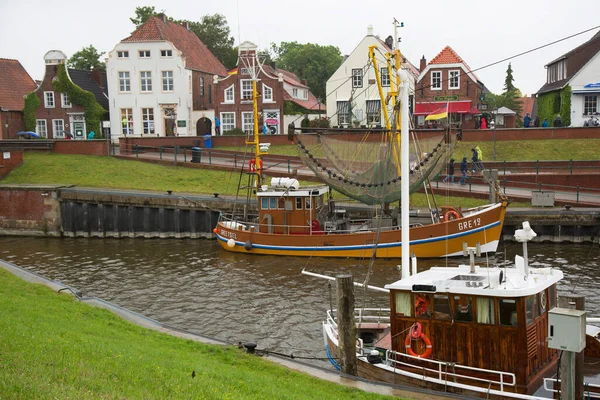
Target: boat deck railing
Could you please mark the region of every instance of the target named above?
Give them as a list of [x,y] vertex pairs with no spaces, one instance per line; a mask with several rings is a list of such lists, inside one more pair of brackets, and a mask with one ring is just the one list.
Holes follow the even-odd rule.
[[[506,372],[467,366],[453,363],[421,358],[407,354],[397,352],[389,349],[386,353],[386,357],[388,361],[393,368],[407,367],[422,371],[423,378],[434,377],[442,381],[455,381],[458,379],[465,381],[475,381],[489,385],[498,384],[502,392],[505,386],[514,386],[516,382],[515,374]],[[491,379],[471,375],[467,375],[468,371],[488,375]],[[411,360],[419,361],[412,364]],[[399,359],[407,359],[407,361],[400,361]],[[462,373],[459,371],[467,371]]]
[[[592,398],[600,398],[600,385],[587,382],[584,382],[584,390],[583,394],[585,399]],[[544,378],[544,389],[549,392],[558,393],[560,392],[560,388],[561,380],[554,378]]]
[[[356,323],[364,323],[389,324],[390,320],[390,308],[362,308],[360,309],[355,309],[355,319]],[[334,333],[338,338],[337,323],[335,319],[335,315],[337,310],[327,310],[327,323],[331,326]],[[360,350],[360,354],[363,354],[362,341],[361,343]],[[357,350],[359,349],[357,346]]]

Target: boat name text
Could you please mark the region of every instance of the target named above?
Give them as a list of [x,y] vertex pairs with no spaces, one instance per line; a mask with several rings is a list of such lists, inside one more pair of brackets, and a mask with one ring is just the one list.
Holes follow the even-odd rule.
[[223,236],[228,238],[237,239],[236,234],[235,232],[230,232],[225,230],[221,230],[222,237]]
[[461,231],[466,229],[470,229],[481,225],[481,221],[480,217],[475,219],[466,221],[458,223],[458,229]]

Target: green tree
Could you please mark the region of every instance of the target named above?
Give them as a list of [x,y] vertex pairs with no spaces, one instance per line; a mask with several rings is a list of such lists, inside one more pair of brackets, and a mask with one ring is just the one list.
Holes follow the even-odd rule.
[[295,42],[283,42],[278,46],[272,42],[271,48],[275,55],[274,59],[280,67],[294,73],[301,79],[306,79],[307,84],[311,91],[317,98],[323,102],[326,98],[326,83],[329,78],[337,69],[341,64],[343,59],[339,48],[330,45],[326,46],[311,43],[303,44]]
[[505,80],[504,91],[507,92],[513,91],[516,89],[513,83],[514,82],[513,73],[512,66],[511,68],[511,63],[509,63],[508,68],[506,72],[506,76]]
[[190,24],[190,30],[195,33],[214,55],[228,68],[232,68],[237,60],[237,52],[233,65],[231,64],[232,54],[234,50],[233,44],[235,39],[230,36],[230,30],[225,16],[218,14],[211,15],[204,15],[199,22],[186,21]]
[[149,18],[157,14],[154,6],[140,6],[135,8],[135,17],[129,19],[135,25],[136,29],[146,22]]
[[91,70],[95,68],[106,69],[105,63],[100,61],[100,57],[106,52],[99,53],[97,49],[92,45],[90,45],[75,53],[68,60],[67,64],[70,68],[82,70]]

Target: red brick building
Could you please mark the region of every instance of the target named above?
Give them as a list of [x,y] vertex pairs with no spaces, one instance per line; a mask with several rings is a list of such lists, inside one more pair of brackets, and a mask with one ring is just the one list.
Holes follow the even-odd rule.
[[216,88],[216,114],[221,120],[221,132],[226,132],[238,128],[247,133],[253,133],[253,116],[252,83],[253,77],[257,77],[258,109],[261,116],[259,122],[260,129],[265,129],[270,134],[284,134],[284,113],[286,102],[294,109],[306,114],[325,112],[325,106],[319,103],[306,84],[291,72],[279,69],[275,65],[261,64],[256,52],[257,46],[250,42],[244,42],[239,46],[238,65],[230,71],[227,77],[218,80]]
[[[53,85],[53,81],[58,78],[58,66],[65,63],[67,58],[63,52],[56,50],[50,50],[44,57],[46,68],[44,78],[35,93],[41,103],[36,111],[36,132],[40,137],[52,139],[63,139],[70,135],[75,139],[87,139],[87,132],[91,131],[100,132],[101,126],[90,126],[85,117],[85,110],[83,106],[71,102],[67,93],[57,92]],[[86,71],[71,69],[67,69],[67,77],[76,85],[82,89],[93,93],[97,101],[106,111],[109,107],[106,90],[106,75],[101,71]]]
[[467,128],[472,128],[475,124],[474,116],[486,110],[486,105],[482,103],[482,94],[486,92],[484,84],[480,81],[467,64],[450,46],[447,46],[427,64],[424,55],[420,62],[420,73],[415,88],[415,126],[420,127],[426,126],[425,117],[446,104],[448,105],[451,121]]
[[25,130],[24,116],[22,111],[24,107],[24,96],[36,89],[36,84],[23,67],[18,60],[6,59],[0,58],[0,139],[16,139],[18,132]]

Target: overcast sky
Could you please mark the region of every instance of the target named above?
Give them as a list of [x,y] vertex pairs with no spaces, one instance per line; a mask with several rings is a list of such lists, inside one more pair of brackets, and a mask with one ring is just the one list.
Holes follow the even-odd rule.
[[[290,2],[283,0],[166,0],[143,2],[129,0],[79,1],[19,0],[0,0],[0,58],[18,59],[34,79],[42,79],[44,70],[43,54],[52,49],[62,50],[70,57],[73,53],[91,44],[101,51],[108,51],[133,31],[134,27],[130,20],[137,6],[152,5],[177,19],[199,20],[202,15],[220,13],[226,17],[236,42],[249,40],[262,48],[268,48],[270,44],[291,41],[337,46],[343,54],[349,54],[366,34],[368,25],[373,25],[375,33],[384,39],[393,32],[392,18],[404,22],[405,27],[400,29],[401,43],[400,50],[417,68],[422,55],[429,61],[448,44],[474,69],[593,27],[600,24],[598,0],[505,0],[501,1],[467,0],[390,1],[391,9],[384,9],[385,3],[353,0],[309,0]],[[513,60],[512,64],[516,86],[525,94],[535,93],[545,81],[544,65],[592,37],[596,30]],[[500,65],[475,72],[493,93],[502,92],[508,61]]]

